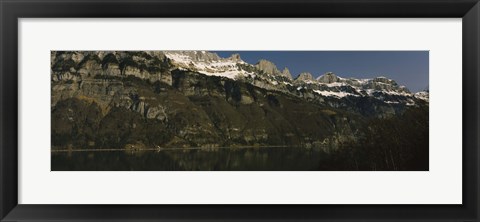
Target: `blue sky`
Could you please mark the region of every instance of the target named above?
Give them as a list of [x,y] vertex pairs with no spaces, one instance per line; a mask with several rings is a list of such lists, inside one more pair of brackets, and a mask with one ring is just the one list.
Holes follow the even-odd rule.
[[413,92],[421,91],[429,86],[429,51],[212,51],[223,57],[228,57],[234,53],[238,53],[243,60],[251,64],[255,64],[259,59],[266,59],[272,61],[281,71],[286,66],[295,78],[300,72],[309,72],[316,77],[327,72],[333,72],[339,76],[344,77],[367,78],[372,78],[380,76],[384,76],[395,80],[398,84],[407,86]]

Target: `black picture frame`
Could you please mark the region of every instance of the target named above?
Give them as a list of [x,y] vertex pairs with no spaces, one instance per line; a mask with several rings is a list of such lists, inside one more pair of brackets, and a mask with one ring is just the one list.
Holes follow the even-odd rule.
[[[1,30],[0,45],[1,49],[0,100],[0,196],[0,215],[1,221],[145,221],[189,221],[193,220],[212,221],[262,221],[266,220],[281,221],[369,221],[373,220],[388,221],[479,221],[479,144],[479,120],[478,116],[480,47],[480,3],[476,0],[299,0],[174,0],[145,0],[141,1],[129,0],[110,1],[78,0],[16,0],[0,0]],[[17,78],[18,50],[18,18],[53,18],[67,18],[86,17],[90,18],[151,17],[212,17],[216,18],[235,17],[274,18],[285,17],[289,18],[300,17],[355,17],[390,18],[394,17],[421,18],[436,18],[453,17],[462,18],[463,52],[463,102],[463,205],[457,205],[30,205],[18,204],[18,82]]]

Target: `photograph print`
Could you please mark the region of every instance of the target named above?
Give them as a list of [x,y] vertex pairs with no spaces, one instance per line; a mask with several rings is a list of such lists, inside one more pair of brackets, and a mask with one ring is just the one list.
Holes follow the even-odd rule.
[[200,51],[51,51],[51,171],[429,171],[429,51]]

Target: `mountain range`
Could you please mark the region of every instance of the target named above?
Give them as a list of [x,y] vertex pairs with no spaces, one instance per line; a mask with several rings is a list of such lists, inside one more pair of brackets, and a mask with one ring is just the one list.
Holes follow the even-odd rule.
[[[239,54],[235,54],[228,58],[221,58],[217,54],[204,51],[164,51],[164,55],[172,61],[171,62],[181,69],[195,71],[199,73],[211,76],[218,76],[236,80],[241,79],[257,86],[264,88],[288,92],[295,93],[291,86],[296,86],[297,91],[304,89],[310,89],[314,92],[323,96],[328,96],[340,98],[348,96],[370,96],[382,100],[387,103],[402,103],[408,105],[415,105],[415,99],[420,99],[428,101],[428,92],[424,91],[417,93],[412,93],[404,86],[398,85],[394,80],[383,77],[378,77],[370,79],[343,78],[330,72],[322,75],[315,79],[309,72],[300,73],[294,80],[288,68],[284,68],[281,72],[274,63],[264,59],[260,60],[255,64],[249,64],[243,61]],[[385,98],[392,98],[392,100],[385,100]]]
[[384,119],[400,117],[410,109],[428,109],[429,91],[413,93],[393,80],[382,76],[369,79],[343,78],[333,73],[325,73],[316,78],[309,72],[292,75],[287,67],[281,70],[272,62],[264,58],[253,65],[243,61],[239,54],[224,58],[207,51],[51,51],[52,115],[52,148],[79,147],[109,148],[114,147],[187,147],[200,146],[205,147],[257,145],[282,145],[312,147],[337,147],[341,144],[362,138],[371,119]]

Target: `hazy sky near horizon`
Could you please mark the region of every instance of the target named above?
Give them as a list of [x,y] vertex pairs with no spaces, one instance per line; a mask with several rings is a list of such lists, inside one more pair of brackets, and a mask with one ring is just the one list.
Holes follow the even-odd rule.
[[413,92],[421,91],[428,87],[429,83],[429,51],[211,51],[216,53],[221,57],[228,57],[237,52],[244,61],[253,64],[257,63],[260,59],[265,59],[273,62],[281,72],[286,66],[294,78],[302,72],[310,72],[315,78],[327,72],[332,72],[341,77],[368,78],[372,78],[382,76],[395,80],[399,85],[404,85]]

